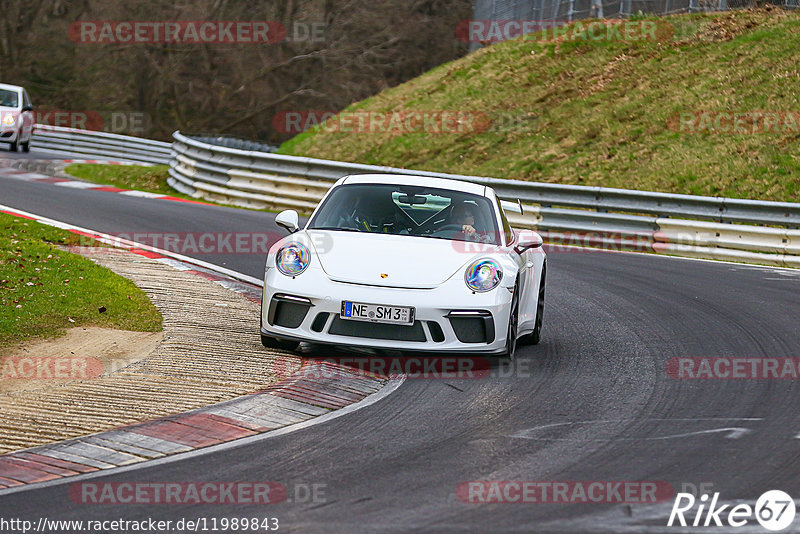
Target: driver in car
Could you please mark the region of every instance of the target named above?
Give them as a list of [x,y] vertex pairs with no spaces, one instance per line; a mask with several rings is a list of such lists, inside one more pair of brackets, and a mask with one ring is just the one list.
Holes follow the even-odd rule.
[[476,217],[475,213],[476,207],[468,202],[462,201],[453,206],[445,226],[454,225],[460,227],[459,231],[465,235],[469,240],[487,242],[490,240],[489,236],[479,231],[475,227],[476,221]]
[[475,227],[475,219],[474,208],[469,205],[465,202],[460,202],[452,208],[448,224],[461,225],[461,231],[468,236],[472,236],[477,234]]

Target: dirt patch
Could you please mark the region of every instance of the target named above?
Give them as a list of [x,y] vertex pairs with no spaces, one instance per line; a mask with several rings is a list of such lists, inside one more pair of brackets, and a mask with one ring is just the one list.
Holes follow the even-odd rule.
[[[121,250],[106,248],[82,248],[77,251],[115,272],[130,279],[145,292],[163,316],[163,337],[145,357],[131,360],[118,369],[95,363],[95,373],[83,379],[66,379],[58,384],[25,387],[0,393],[0,454],[12,451],[103,431],[138,422],[175,414],[230,399],[266,388],[299,368],[300,358],[290,353],[264,349],[258,333],[260,306],[237,293],[190,272],[181,271],[165,263]],[[115,353],[114,338],[109,337],[107,362],[128,358],[120,352]],[[34,355],[33,345],[27,345],[22,354]],[[81,344],[80,331],[75,331],[75,344]],[[65,340],[58,340],[60,348],[68,347]],[[116,349],[122,349],[123,343],[117,341]],[[74,346],[68,351],[78,353]]]
[[0,395],[23,391],[35,391],[46,395],[49,390],[71,382],[96,378],[116,372],[149,356],[163,339],[163,332],[135,332],[95,327],[69,329],[64,336],[50,340],[36,340],[5,350],[0,361]]

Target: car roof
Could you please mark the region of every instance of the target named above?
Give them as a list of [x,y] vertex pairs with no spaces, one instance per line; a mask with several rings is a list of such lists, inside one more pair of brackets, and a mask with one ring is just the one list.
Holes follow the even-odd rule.
[[341,180],[339,185],[350,184],[386,184],[409,185],[417,185],[464,192],[482,196],[489,196],[489,190],[486,186],[460,180],[441,178],[413,175],[389,174],[362,174],[345,176]]
[[0,89],[16,91],[22,91],[23,87],[19,86],[4,84],[0,84]]

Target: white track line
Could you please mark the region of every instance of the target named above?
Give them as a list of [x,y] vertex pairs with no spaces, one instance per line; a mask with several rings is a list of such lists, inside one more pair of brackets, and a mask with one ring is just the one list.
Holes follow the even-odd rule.
[[220,451],[229,450],[300,430],[335,419],[369,406],[383,399],[398,389],[405,380],[405,375],[391,378],[385,386],[376,392],[353,404],[317,417],[298,423],[263,433],[194,450],[145,461],[134,464],[95,471],[88,473],[41,482],[28,484],[0,490],[0,496],[32,490],[74,483],[103,476],[133,471],[215,453]]
[[[120,473],[205,455],[242,446],[273,437],[289,433],[331,420],[366,407],[381,400],[397,389],[405,380],[405,376],[392,377],[383,388],[358,402],[306,421],[263,433],[183,453],[176,454],[127,466],[117,467],[74,476],[0,490],[0,495],[4,495],[80,481],[110,474]],[[199,260],[132,241],[120,239],[114,236],[64,223],[4,205],[0,205],[0,210],[17,213],[35,219],[39,222],[60,228],[93,234],[120,244],[154,252],[200,266],[255,285],[263,286],[263,282],[252,277]]]
[[187,256],[148,245],[110,235],[94,230],[73,225],[7,206],[0,204],[0,210],[17,213],[34,219],[38,222],[66,230],[73,230],[94,235],[110,244],[118,244],[127,247],[136,248],[156,253],[223,274],[232,278],[258,286],[263,288],[263,281],[259,279],[210,263]]

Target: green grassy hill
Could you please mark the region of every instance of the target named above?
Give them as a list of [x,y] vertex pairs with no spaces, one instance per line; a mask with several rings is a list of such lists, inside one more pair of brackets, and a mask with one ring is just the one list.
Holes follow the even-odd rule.
[[374,112],[406,117],[409,112],[458,111],[492,119],[489,128],[450,133],[389,132],[339,132],[329,123],[299,135],[282,146],[281,153],[372,164],[535,181],[628,188],[694,194],[800,201],[800,55],[800,13],[771,8],[706,15],[700,14],[638,19],[641,24],[657,24],[656,39],[605,38],[588,38],[580,25],[554,40],[552,32],[494,44],[347,108],[343,113],[352,117]]

